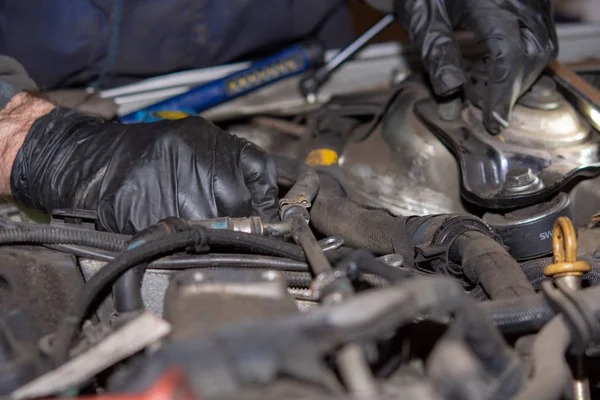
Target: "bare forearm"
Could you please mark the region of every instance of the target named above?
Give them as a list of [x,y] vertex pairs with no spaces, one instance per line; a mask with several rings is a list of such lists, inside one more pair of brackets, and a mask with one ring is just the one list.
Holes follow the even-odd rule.
[[22,145],[28,132],[35,120],[51,111],[55,106],[51,103],[32,94],[21,92],[13,97],[7,105],[0,112],[0,196],[5,197],[11,195],[10,181],[10,177],[12,166],[18,151]]

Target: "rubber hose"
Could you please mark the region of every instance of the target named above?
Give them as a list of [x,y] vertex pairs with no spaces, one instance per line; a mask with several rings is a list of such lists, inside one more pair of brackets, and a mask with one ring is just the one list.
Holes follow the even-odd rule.
[[60,365],[68,360],[70,345],[89,309],[98,296],[127,270],[151,259],[183,249],[189,246],[193,246],[206,241],[206,230],[195,229],[197,230],[180,232],[165,236],[161,238],[144,243],[123,253],[93,275],[89,281],[80,288],[58,328],[55,337],[55,352],[54,356],[56,364]]
[[[543,281],[551,279],[552,278],[544,276],[544,268],[555,262],[551,256],[543,258],[532,260],[521,263],[521,269],[535,289],[539,289]],[[600,260],[588,257],[584,257],[579,259],[581,260],[589,262],[592,269],[582,276],[582,282],[584,285],[593,286],[600,284]]]
[[393,240],[392,236],[398,225],[402,223],[403,217],[395,217],[386,211],[382,210],[367,209],[349,200],[338,181],[327,174],[320,174],[321,183],[319,192],[313,203],[310,213],[312,225],[320,232],[327,236],[339,235],[343,237],[346,244],[353,247],[367,249],[373,252],[383,254],[394,253]]
[[[378,253],[399,253],[408,260],[413,259],[415,243],[414,235],[418,231],[422,237],[421,242],[425,243],[433,238],[439,228],[450,217],[446,215],[423,217],[396,217],[383,210],[367,209],[349,200],[338,181],[327,174],[321,174],[321,187],[311,210],[311,222],[317,230],[329,236],[341,235],[348,245],[369,250]],[[516,262],[501,245],[492,238],[476,231],[465,231],[455,240],[449,251],[452,261],[462,267],[465,274],[474,283],[481,283],[485,291],[493,299],[532,294],[535,292]],[[404,235],[409,236],[398,242],[407,243],[403,248],[394,248],[394,235]],[[406,227],[412,223],[411,229]]]
[[300,160],[288,157],[272,154],[269,155],[274,162],[278,179],[281,179],[288,182],[295,182],[299,176],[301,168],[304,163]]
[[499,330],[505,334],[525,334],[538,332],[555,314],[551,307],[542,294],[509,299],[486,301],[480,302],[478,305]]
[[144,264],[130,269],[123,274],[116,282],[113,286],[113,302],[115,311],[120,314],[123,313],[130,313],[144,310],[145,306],[142,295],[141,290],[145,269]]
[[[131,313],[145,310],[145,306],[142,295],[142,286],[144,274],[147,265],[142,264],[128,270],[117,280],[113,286],[113,293],[114,307],[117,313]],[[146,228],[134,235],[128,242],[127,250],[138,246],[143,243],[157,239],[176,232],[176,227],[180,224],[180,220],[165,219]]]
[[295,183],[284,197],[283,199],[294,199],[301,196],[305,198],[310,202],[314,199],[319,189],[319,177],[313,168],[298,160],[278,155],[270,155],[274,161],[278,177]]
[[534,340],[533,347],[533,367],[534,375],[527,382],[526,387],[514,397],[514,400],[557,400],[562,398],[564,393],[567,381],[571,375],[569,366],[566,359],[565,354],[570,344],[571,336],[569,329],[562,315],[558,315],[551,320],[539,333]]
[[[516,333],[522,335],[539,331],[543,326],[549,322],[556,313],[548,302],[543,294],[539,294],[517,298],[480,302],[478,305],[492,322],[505,334],[511,334]],[[573,295],[581,310],[585,310],[592,315],[596,315],[600,310],[600,286],[593,286],[576,292]]]
[[0,230],[0,245],[31,244],[72,244],[86,246],[109,251],[116,252],[121,252],[127,243],[122,237],[114,235],[110,233],[87,230],[56,228],[43,227],[36,229],[4,229]]
[[307,219],[309,215],[306,208],[311,206],[312,202],[317,194],[320,185],[319,178],[315,170],[304,163],[291,159],[279,156],[273,156],[278,176],[289,178],[293,178],[293,185],[285,195],[279,200],[280,212],[280,216],[284,221],[289,216],[288,211],[295,209],[294,211],[298,211],[297,206],[302,212],[303,218]]
[[241,232],[222,230],[209,230],[207,238],[207,243],[211,248],[218,249],[227,249],[228,251],[249,252],[254,254],[258,254],[289,258],[298,261],[306,261],[304,253],[300,247],[294,244],[283,242],[277,239],[259,236]]
[[450,257],[454,259],[453,261],[461,265],[465,275],[473,282],[480,283],[491,299],[505,299],[536,294],[535,290],[521,269],[517,261],[507,252],[503,246],[483,233],[475,231],[468,231],[459,236],[454,242],[450,250]]

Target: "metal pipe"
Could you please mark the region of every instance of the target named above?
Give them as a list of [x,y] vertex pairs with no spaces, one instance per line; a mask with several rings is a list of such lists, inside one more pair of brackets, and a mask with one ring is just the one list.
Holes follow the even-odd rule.
[[300,215],[295,215],[289,218],[292,236],[295,242],[302,247],[311,270],[315,276],[332,270],[331,265],[324,254],[319,244],[305,219]]
[[[361,347],[356,344],[347,344],[338,353],[336,359],[340,374],[347,388],[353,395],[371,399],[377,397],[377,386],[373,377],[372,372]],[[332,271],[333,269],[305,219],[300,213],[289,217],[291,232],[295,242],[302,247],[311,270],[315,277]],[[352,286],[347,278],[337,278],[345,282],[338,282],[347,290],[341,291],[335,291],[319,300],[323,303],[329,304],[341,302],[345,297],[353,294],[351,290]]]
[[395,20],[394,14],[386,14],[383,18],[362,34],[358,38],[343,49],[328,62],[327,62],[323,68],[329,73],[333,72],[336,69],[349,58],[353,56],[358,51],[367,43]]

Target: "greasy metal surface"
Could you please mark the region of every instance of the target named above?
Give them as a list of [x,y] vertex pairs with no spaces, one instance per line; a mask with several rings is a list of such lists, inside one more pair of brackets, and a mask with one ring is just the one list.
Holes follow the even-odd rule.
[[343,152],[340,162],[348,177],[348,187],[353,198],[363,204],[386,209],[397,215],[418,215],[465,212],[460,197],[459,184],[459,174],[456,161],[452,155],[436,137],[425,128],[412,112],[412,103],[426,94],[421,88],[411,86],[411,88],[400,94],[390,107],[382,123],[369,138],[362,142],[347,145]]
[[64,316],[64,311],[73,300],[83,281],[75,257],[71,255],[39,247],[26,247],[6,247],[0,248],[0,314],[8,313],[15,308],[20,308],[27,313],[35,330],[41,335],[49,334],[55,330],[58,323]]
[[[147,310],[158,316],[162,316],[163,312],[163,302],[170,278],[173,274],[173,270],[148,270],[144,275],[142,286],[142,298]],[[89,280],[91,276],[106,264],[106,262],[87,259],[80,259],[79,262],[85,281]],[[109,322],[114,312],[111,296],[107,296],[100,305],[96,314],[104,322]]]
[[[580,144],[589,137],[591,128],[577,113],[572,105],[567,102],[561,95],[557,108],[548,110],[536,109],[517,104],[513,110],[509,127],[503,131],[499,138],[507,143],[536,148],[545,148],[550,149]],[[470,126],[476,126],[482,122],[482,113],[478,108],[471,106],[463,110],[463,118]]]
[[600,211],[600,177],[583,181],[577,184],[570,193],[573,205],[573,216],[575,225],[578,227],[584,226],[591,222],[593,215],[599,211]]
[[[541,144],[543,135],[529,135],[526,140],[519,138],[517,132],[507,140],[504,135],[491,136],[485,130],[481,122],[474,115],[473,108],[467,106],[463,111],[463,119],[449,122],[441,120],[436,113],[436,103],[430,98],[418,102],[415,107],[415,112],[433,133],[451,149],[459,161],[461,172],[462,195],[466,200],[487,208],[511,208],[524,207],[547,199],[554,195],[577,177],[592,177],[600,173],[600,136],[591,134],[582,143],[583,133],[572,130],[566,130],[575,134],[562,135],[559,129],[554,131],[549,127],[551,133],[556,133],[544,148]],[[504,190],[506,176],[509,171],[516,168],[530,168],[539,178],[541,184],[530,190],[516,193]],[[573,116],[563,117],[557,120],[575,121]],[[542,110],[549,115],[558,110]],[[554,120],[554,128],[561,125]]]
[[291,314],[298,312],[292,297],[287,293],[287,281],[279,272],[271,271],[220,269],[215,270],[195,269],[181,272],[174,276],[165,295],[164,308],[164,316],[172,325],[172,338],[186,338],[205,333],[221,326],[242,320]]

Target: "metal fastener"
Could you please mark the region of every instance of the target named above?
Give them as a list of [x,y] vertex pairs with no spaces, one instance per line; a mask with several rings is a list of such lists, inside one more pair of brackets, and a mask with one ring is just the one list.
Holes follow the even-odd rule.
[[543,186],[543,182],[534,174],[530,168],[518,167],[520,168],[513,168],[507,172],[504,187],[504,191],[514,193],[527,192],[540,190]]

